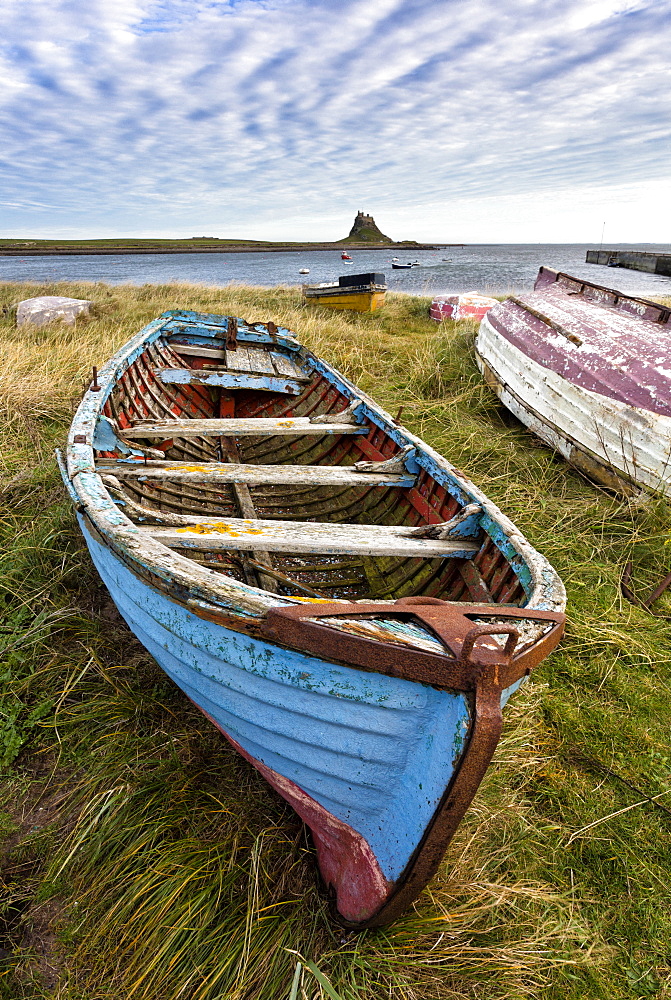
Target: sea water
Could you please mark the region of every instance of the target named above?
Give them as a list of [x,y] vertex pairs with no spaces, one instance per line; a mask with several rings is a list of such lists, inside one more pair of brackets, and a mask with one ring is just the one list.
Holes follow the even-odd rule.
[[[285,285],[289,286],[335,280],[344,273],[384,272],[390,290],[422,295],[472,291],[499,295],[531,289],[540,266],[544,265],[626,293],[652,297],[671,296],[671,278],[640,272],[585,263],[586,250],[597,248],[592,244],[511,244],[507,245],[471,245],[434,250],[372,249],[350,251],[352,262],[341,261],[339,250],[229,253],[120,254],[93,256],[86,255],[29,257],[0,257],[0,281],[52,282],[65,281],[89,281],[116,284],[160,284],[183,282],[222,287],[232,283],[268,286]],[[646,244],[609,245],[609,249],[631,249],[670,252],[669,246]],[[416,260],[421,264],[409,270],[393,270],[391,265],[393,256],[403,263]],[[308,275],[299,274],[301,268],[310,270]]]

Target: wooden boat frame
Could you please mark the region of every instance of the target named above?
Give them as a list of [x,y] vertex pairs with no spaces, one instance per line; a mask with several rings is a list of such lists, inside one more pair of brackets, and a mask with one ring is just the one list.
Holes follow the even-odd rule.
[[[107,362],[85,394],[72,424],[62,474],[89,545],[101,545],[136,580],[203,622],[289,650],[347,668],[420,684],[428,690],[461,692],[472,708],[471,726],[453,774],[420,840],[379,907],[359,920],[335,911],[338,921],[352,928],[381,926],[399,915],[432,877],[487,768],[502,730],[502,702],[559,640],[563,625],[564,589],[555,572],[501,512],[467,478],[327,364],[302,347],[288,330],[211,315],[171,311],[149,324]],[[410,593],[392,600],[364,600],[360,597],[309,598],[277,591],[277,580],[294,582],[260,558],[251,559],[262,587],[217,571],[167,546],[160,539],[189,538],[183,549],[197,553],[211,544],[252,547],[242,536],[250,525],[257,545],[298,545],[287,518],[284,532],[255,517],[232,519],[228,513],[193,516],[146,505],[146,496],[132,493],[141,478],[146,492],[152,475],[207,483],[208,476],[233,491],[253,474],[274,483],[281,467],[285,477],[301,469],[333,469],[329,475],[377,484],[381,490],[412,496],[414,522],[403,528],[386,525],[392,549],[395,536],[401,549],[443,546],[440,573],[427,589],[443,594],[453,568],[452,598]],[[185,418],[195,423],[201,455],[221,447],[221,420],[229,421],[235,441],[247,441],[246,420],[267,420],[261,434],[250,437],[252,450],[272,432],[274,440],[331,442],[323,455],[347,456],[355,447],[364,458],[355,465],[313,466],[246,464],[235,449],[227,462],[179,461],[179,454],[194,455],[191,438],[167,438],[162,447],[178,454],[172,459],[137,440],[162,438],[172,427],[185,434]],[[259,401],[254,389],[215,381],[201,364],[236,350],[240,344],[260,346],[278,360]],[[428,649],[385,630],[385,617],[391,613],[394,621],[419,623],[442,644]],[[279,416],[248,417],[220,414],[234,391],[263,414],[282,412]],[[230,741],[306,817],[264,764],[254,759],[213,719]],[[363,525],[332,523],[336,548],[349,533],[352,547]],[[160,391],[167,394],[170,416],[160,420],[151,411]],[[163,377],[162,372],[179,371],[187,358],[193,358],[190,381]],[[200,428],[198,413],[208,402],[221,410]],[[324,544],[307,530],[300,552],[309,553]],[[117,403],[123,390],[136,408],[134,420]],[[134,522],[130,515],[159,520],[155,528]],[[498,582],[491,593],[481,572]],[[310,410],[309,427],[297,409]],[[506,635],[504,647],[491,637]]]

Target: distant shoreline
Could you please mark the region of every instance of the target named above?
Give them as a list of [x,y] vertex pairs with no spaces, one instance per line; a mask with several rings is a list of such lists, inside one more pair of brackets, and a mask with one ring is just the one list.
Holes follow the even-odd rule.
[[191,253],[272,253],[277,252],[374,250],[378,251],[399,250],[410,252],[421,250],[437,250],[464,246],[464,244],[437,244],[401,243],[378,244],[368,243],[238,243],[221,241],[221,245],[196,241],[159,241],[155,243],[134,241],[100,241],[101,245],[95,245],[95,241],[80,244],[52,241],[35,241],[28,245],[22,245],[10,240],[0,240],[0,256],[20,257],[37,256],[176,254]]

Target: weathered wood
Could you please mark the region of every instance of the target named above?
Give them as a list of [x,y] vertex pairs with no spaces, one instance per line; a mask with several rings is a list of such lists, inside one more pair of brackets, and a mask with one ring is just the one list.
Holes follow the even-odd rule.
[[280,521],[246,518],[209,518],[185,517],[183,527],[169,526],[143,526],[143,530],[157,540],[170,547],[216,550],[258,550],[261,546],[266,552],[321,553],[375,556],[399,556],[425,558],[471,558],[480,549],[480,543],[464,539],[419,539],[412,536],[409,526],[396,526]]
[[408,474],[403,475],[390,473],[359,472],[350,467],[332,466],[252,465],[210,462],[206,463],[148,461],[130,463],[122,460],[114,462],[105,460],[97,463],[96,469],[100,474],[111,473],[120,478],[160,479],[257,484],[278,484],[323,486],[344,485],[371,485],[409,487],[414,485],[415,477]]
[[[248,354],[251,372],[275,375],[276,373],[269,352],[260,348],[253,348],[249,347]],[[234,367],[229,361],[229,367]]]
[[226,350],[224,358],[226,367],[234,371],[254,372],[251,362],[248,349],[239,345],[235,350]]
[[294,589],[298,590],[311,596],[323,599],[329,599],[324,593],[298,581],[278,571],[273,567],[263,563],[255,561],[255,559],[248,557],[245,561],[249,565],[261,571],[266,579],[270,577]]
[[156,370],[156,376],[159,381],[165,384],[177,384],[200,385],[233,389],[252,389],[258,391],[266,391],[286,393],[293,395],[300,395],[303,390],[303,384],[295,379],[241,372],[221,371],[215,371],[204,369],[161,368]]
[[307,378],[299,366],[292,361],[281,354],[272,352],[270,353],[277,374],[281,377],[291,377],[299,379],[303,378]]
[[224,348],[212,348],[199,345],[188,345],[170,342],[170,347],[176,353],[183,356],[195,356],[225,361],[226,356]]
[[260,353],[268,357],[272,364],[272,370],[265,365],[257,370],[252,367],[247,349],[241,346],[239,341],[237,351],[226,351],[222,348],[216,348],[195,344],[188,344],[170,343],[171,348],[176,353],[183,356],[192,356],[221,361],[231,370],[242,371],[257,371],[263,373],[276,374],[281,377],[288,377],[308,381],[308,378],[299,366],[289,358],[277,352],[260,350]]
[[[267,550],[254,549],[252,553],[257,562],[256,566],[251,566],[249,557],[243,557],[243,564],[246,577],[256,575],[259,585],[268,592],[277,593],[277,588],[275,578],[266,572],[259,573],[258,568],[273,570],[273,563]],[[232,487],[238,509],[241,515],[245,518],[257,519],[257,514],[249,488],[246,483],[233,483]],[[222,450],[231,463],[239,463],[240,457],[235,443],[229,439],[221,438],[221,444]]]
[[370,428],[350,423],[312,423],[308,417],[291,418],[225,418],[174,420],[138,420],[133,427],[124,429],[124,436],[131,439],[146,438],[220,436],[250,436],[273,435],[291,436],[335,434],[367,434]]

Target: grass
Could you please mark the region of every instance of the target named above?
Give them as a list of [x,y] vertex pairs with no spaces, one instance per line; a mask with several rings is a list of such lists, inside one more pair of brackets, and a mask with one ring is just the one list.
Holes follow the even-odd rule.
[[[33,254],[39,251],[57,251],[117,250],[122,253],[137,250],[149,252],[154,248],[158,250],[195,251],[209,248],[222,251],[240,248],[266,250],[291,248],[306,249],[346,245],[355,247],[368,244],[380,244],[379,237],[369,229],[356,236],[333,241],[273,241],[242,239],[230,239],[202,236],[182,239],[140,238],[113,238],[72,240],[56,239],[0,238],[0,254],[5,251],[29,252]],[[403,246],[419,246],[415,241],[402,241],[398,243],[383,241],[384,247]]]
[[[0,239],[0,252],[6,250],[29,251],[33,253],[39,250],[100,250],[107,249],[125,252],[140,249],[147,251],[165,249],[180,251],[192,251],[209,247],[222,250],[240,247],[251,249],[259,248],[264,250],[294,246],[298,248],[304,247],[306,243],[237,239],[223,239],[215,237],[195,237],[186,239],[135,238],[67,240],[23,239]],[[315,243],[319,247],[322,243]]]
[[[0,999],[5,1000],[216,1000],[315,1000],[436,1000],[546,997],[550,999],[671,997],[671,808],[670,693],[671,630],[667,618],[656,618],[620,599],[618,583],[623,564],[632,559],[634,585],[644,594],[668,571],[669,509],[662,499],[636,506],[589,484],[524,431],[483,385],[472,360],[473,324],[435,326],[427,317],[427,300],[392,294],[381,312],[360,316],[302,308],[297,290],[71,284],[1,286],[0,368],[2,685],[0,697]],[[91,567],[51,459],[91,371],[146,322],[171,306],[220,312],[287,325],[394,413],[403,404],[403,421],[472,477],[555,565],[568,587],[570,624],[561,648],[508,707],[505,733],[494,762],[437,876],[412,910],[388,929],[351,936],[331,923],[315,878],[314,857],[297,818],[168,680],[125,628]],[[94,318],[76,327],[17,332],[11,306],[35,294],[66,294],[96,300]],[[671,598],[665,596],[656,610],[671,617]]]

